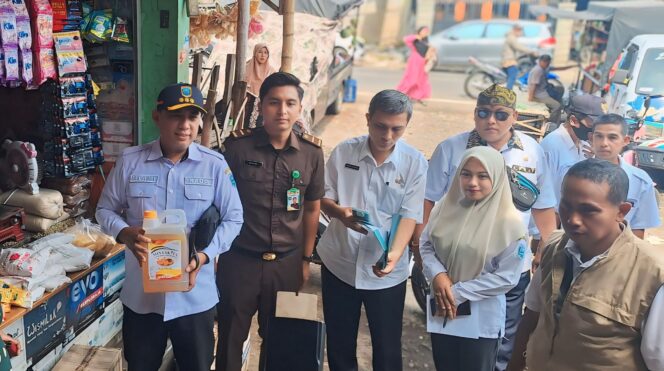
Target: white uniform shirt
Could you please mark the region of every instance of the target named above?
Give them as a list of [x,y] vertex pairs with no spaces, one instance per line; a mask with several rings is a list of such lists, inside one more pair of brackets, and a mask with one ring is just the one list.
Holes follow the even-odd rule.
[[[470,338],[488,338],[495,339],[500,338],[505,331],[506,303],[505,294],[518,284],[522,270],[523,262],[528,249],[525,240],[521,239],[509,245],[500,253],[493,257],[487,256],[486,262],[482,272],[477,278],[464,282],[457,282],[451,287],[457,305],[467,301],[471,301],[471,316],[459,316],[453,320],[448,320],[444,327],[444,317],[434,317],[431,313],[431,305],[427,306],[427,332]],[[430,283],[437,274],[447,272],[445,265],[437,257],[432,243],[430,239],[430,222],[423,232],[420,241],[420,251],[423,262],[423,271]]]
[[[410,218],[421,224],[427,165],[425,158],[419,151],[402,141],[398,141],[393,151],[383,164],[378,166],[369,149],[368,136],[362,136],[344,141],[335,148],[325,166],[325,198],[337,201],[340,206],[357,208],[369,212],[373,224],[387,231],[391,229],[392,215],[399,214],[403,218]],[[317,246],[317,251],[326,267],[338,278],[357,289],[382,289],[395,286],[405,281],[408,277],[408,252],[404,253],[392,272],[381,279],[375,275],[372,268],[382,255],[382,250],[373,235],[364,235],[347,228],[336,218],[331,221]]]
[[[507,165],[516,170],[535,184],[541,192],[532,208],[543,209],[554,207],[556,202],[551,185],[544,152],[539,144],[532,138],[520,132],[515,130],[512,139],[500,151]],[[447,193],[465,151],[469,146],[481,145],[479,135],[474,131],[462,133],[447,139],[438,145],[429,163],[427,178],[425,198],[436,203]],[[531,265],[532,253],[527,249],[523,272],[528,271]],[[530,210],[522,213],[524,227],[528,228],[531,215]]]
[[625,218],[631,229],[645,229],[658,227],[661,223],[655,187],[653,182],[649,175],[643,170],[629,164],[619,157],[620,165],[623,170],[627,173],[629,180],[629,188],[627,201],[632,204],[632,208]]
[[566,127],[562,126],[552,132],[543,139],[540,144],[545,154],[554,196],[556,200],[556,211],[560,202],[561,194],[561,190],[563,179],[568,170],[575,164],[586,159],[582,147],[588,142],[580,141],[579,147],[576,146]]
[[[664,371],[664,331],[661,330],[664,328],[664,285],[658,291],[651,305],[647,318],[642,325],[641,353],[649,370],[656,371]],[[540,312],[542,306],[545,301],[541,292],[541,270],[538,269],[533,276],[525,296],[525,304],[528,309],[536,312]],[[565,248],[567,254],[572,257],[573,277],[572,284],[583,271],[607,256],[608,250],[603,254],[597,256],[584,263],[581,259],[581,254],[573,241],[570,239]]]

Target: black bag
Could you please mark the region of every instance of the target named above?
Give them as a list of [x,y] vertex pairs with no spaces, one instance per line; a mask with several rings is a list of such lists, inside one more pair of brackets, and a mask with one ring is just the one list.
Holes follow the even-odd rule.
[[516,208],[520,211],[527,211],[534,205],[540,193],[539,189],[535,185],[535,184],[518,172],[507,165],[506,169],[511,190],[513,202]]
[[220,213],[216,206],[213,204],[204,212],[191,230],[189,237],[189,251],[190,259],[196,259],[197,267],[199,266],[197,252],[206,248],[211,242],[221,221]]
[[322,371],[324,360],[325,336],[325,324],[321,322],[300,319],[273,317],[269,319],[265,349],[266,354],[265,371]]

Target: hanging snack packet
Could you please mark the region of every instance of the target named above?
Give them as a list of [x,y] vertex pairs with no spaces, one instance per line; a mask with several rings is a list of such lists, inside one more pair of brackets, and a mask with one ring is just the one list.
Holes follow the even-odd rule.
[[0,35],[2,42],[3,47],[15,46],[18,45],[18,39],[16,21],[16,17],[13,8],[7,3],[2,3],[0,10]]
[[33,83],[33,58],[32,51],[28,49],[28,50],[20,50],[21,62],[21,75],[23,80],[27,86],[31,86]]
[[112,14],[110,10],[106,10],[102,11],[96,11],[92,13],[92,20],[90,24],[89,29],[88,39],[93,42],[102,42],[107,41],[110,39],[112,32]]
[[17,27],[18,45],[21,50],[26,50],[32,48],[32,40],[30,20],[28,17],[18,16],[16,21],[17,23]]
[[112,34],[111,39],[117,42],[127,43],[131,42],[130,41],[128,33],[127,21],[120,17],[116,17],[113,26]]
[[0,49],[0,84],[4,84],[5,79],[5,75],[4,56],[4,51],[1,47]]
[[34,69],[33,67],[34,72],[35,82],[40,85],[47,81],[49,79],[55,79],[57,76],[57,74],[54,49],[46,48],[48,49],[39,49],[35,50]]
[[15,47],[4,48],[5,56],[5,81],[16,81],[20,79],[18,52],[18,49]]
[[85,73],[87,69],[87,66],[85,60],[85,56],[83,50],[78,52],[56,52],[57,61],[58,65],[58,75],[62,77],[74,75],[79,75]]
[[71,31],[67,32],[53,33],[53,38],[55,46],[57,52],[64,51],[83,51],[83,46],[81,38],[79,31]]
[[30,3],[30,18],[33,29],[33,45],[35,45],[34,49],[45,48],[53,48],[53,36],[52,32],[53,28],[53,12],[48,0],[32,0]]

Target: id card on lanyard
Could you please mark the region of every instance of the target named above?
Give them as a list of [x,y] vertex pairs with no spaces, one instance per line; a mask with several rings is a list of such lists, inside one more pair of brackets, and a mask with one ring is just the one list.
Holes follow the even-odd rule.
[[300,178],[300,172],[297,170],[293,170],[291,174],[291,178],[292,182],[291,188],[287,190],[286,197],[286,201],[287,211],[299,211],[301,207],[301,194],[299,189],[295,187],[296,180]]

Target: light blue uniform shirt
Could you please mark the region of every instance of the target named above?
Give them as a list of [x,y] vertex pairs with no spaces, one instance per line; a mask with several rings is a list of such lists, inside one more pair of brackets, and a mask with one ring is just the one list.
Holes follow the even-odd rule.
[[221,222],[210,245],[202,251],[209,256],[211,263],[203,265],[198,275],[195,287],[190,292],[178,292],[147,294],[143,292],[142,271],[135,256],[130,253],[126,254],[126,277],[121,294],[122,303],[139,314],[156,313],[164,316],[164,321],[209,310],[218,303],[218,293],[215,280],[214,259],[220,254],[228,250],[241,228],[243,221],[242,207],[232,174],[223,156],[195,143],[190,145],[186,159],[175,164],[163,155],[158,140],[141,146],[127,148],[118,159],[107,180],[97,207],[96,217],[105,232],[116,237],[123,228],[130,226],[142,226],[144,210],[184,209],[187,217],[187,233],[206,209],[213,204],[221,211]]
[[661,224],[656,192],[653,181],[645,171],[629,164],[619,157],[620,165],[623,170],[627,173],[629,180],[629,187],[627,201],[632,204],[632,208],[625,218],[628,225],[632,230],[655,228]]
[[545,153],[553,190],[553,193],[556,200],[556,211],[558,208],[561,197],[561,190],[563,179],[568,170],[575,164],[586,159],[582,147],[585,142],[581,140],[579,148],[577,147],[566,128],[567,127],[561,126],[552,132],[543,139],[540,144]]

